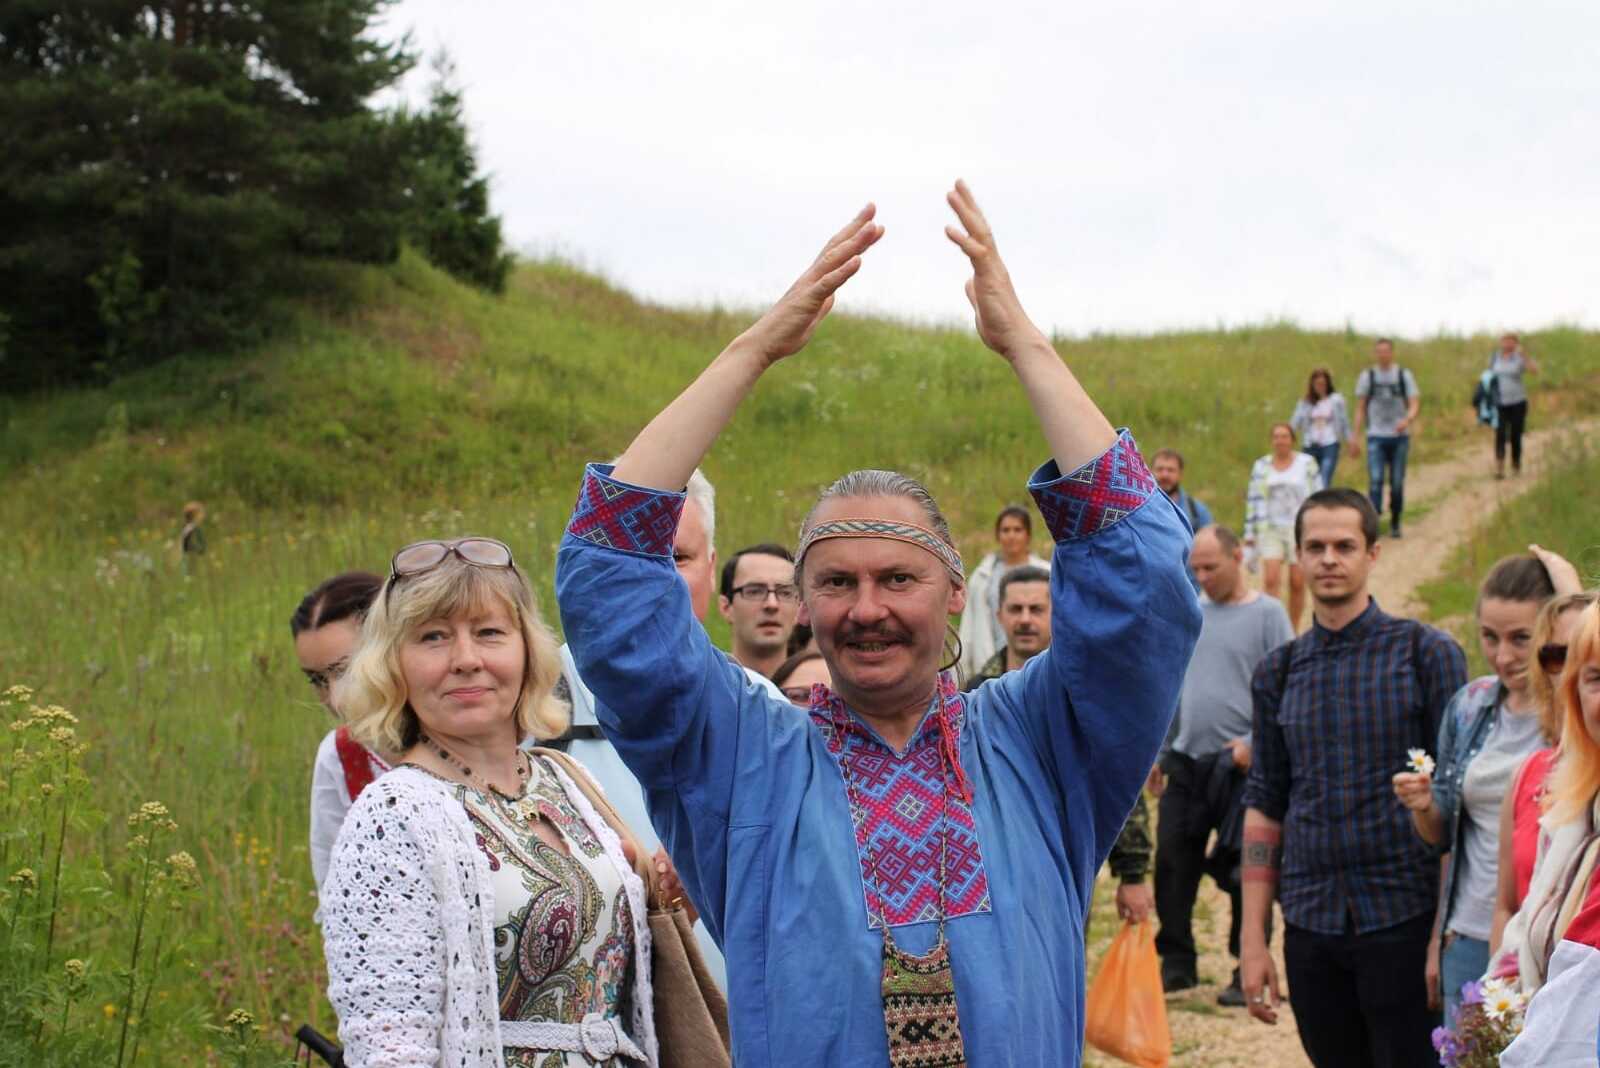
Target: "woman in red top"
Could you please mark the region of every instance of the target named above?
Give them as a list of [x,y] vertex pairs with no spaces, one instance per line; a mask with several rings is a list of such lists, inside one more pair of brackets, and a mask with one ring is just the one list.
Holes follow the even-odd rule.
[[[1531,671],[1530,686],[1549,746],[1530,755],[1513,778],[1506,804],[1502,806],[1499,844],[1498,893],[1490,942],[1490,961],[1497,958],[1506,924],[1526,899],[1538,852],[1546,780],[1555,762],[1562,724],[1562,711],[1553,689],[1565,663],[1567,646],[1583,609],[1595,601],[1594,593],[1571,593],[1551,599],[1542,609],[1535,624],[1532,641],[1539,667]],[[1552,568],[1552,576],[1560,584],[1561,575]]]

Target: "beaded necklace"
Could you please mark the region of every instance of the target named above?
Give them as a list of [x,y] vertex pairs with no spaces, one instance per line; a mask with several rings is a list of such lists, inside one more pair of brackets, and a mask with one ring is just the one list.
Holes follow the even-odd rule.
[[[510,803],[516,800],[524,793],[531,774],[531,769],[527,754],[519,750],[519,761],[516,771],[519,782],[517,796],[506,795],[486,779],[474,773],[471,767],[429,736],[426,732],[420,732],[418,741],[466,779],[469,786],[482,786],[481,792],[504,813],[511,814]],[[516,818],[512,818],[513,824],[520,821]]]

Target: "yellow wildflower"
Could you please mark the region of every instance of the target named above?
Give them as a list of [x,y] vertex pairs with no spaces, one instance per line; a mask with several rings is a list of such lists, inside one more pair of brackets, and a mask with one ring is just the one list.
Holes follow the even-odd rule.
[[118,1011],[116,1006],[110,1002],[103,1005],[101,1010],[106,1019],[111,1019],[115,1017]]
[[24,867],[9,876],[7,881],[12,884],[18,885],[22,893],[29,894],[37,891],[38,883],[38,875],[30,868]]
[[225,1021],[229,1026],[242,1028],[251,1027],[254,1023],[254,1016],[245,1009],[234,1009],[227,1017]]
[[80,980],[86,975],[87,965],[83,960],[74,958],[64,961],[64,968],[70,980]]

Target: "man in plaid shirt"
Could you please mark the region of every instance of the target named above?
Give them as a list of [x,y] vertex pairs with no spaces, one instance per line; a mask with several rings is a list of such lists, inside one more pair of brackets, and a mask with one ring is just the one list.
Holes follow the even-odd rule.
[[1439,866],[1412,832],[1405,810],[1393,800],[1391,776],[1406,766],[1408,748],[1433,749],[1447,701],[1468,681],[1464,653],[1450,637],[1430,626],[1384,614],[1367,590],[1368,575],[1379,554],[1377,514],[1366,497],[1350,489],[1331,489],[1310,496],[1295,519],[1296,552],[1313,594],[1313,629],[1263,659],[1252,680],[1255,756],[1245,794],[1241,979],[1252,1016],[1273,1024],[1281,994],[1264,934],[1273,896],[1279,897],[1285,921],[1284,960],[1302,1045],[1316,1068],[1403,1068],[1434,1063],[1430,1034],[1438,1015],[1426,974],[1439,882]]

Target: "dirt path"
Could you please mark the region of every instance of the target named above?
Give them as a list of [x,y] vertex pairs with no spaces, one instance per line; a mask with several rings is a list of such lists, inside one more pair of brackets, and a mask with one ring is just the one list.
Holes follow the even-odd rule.
[[[1600,433],[1600,419],[1591,419],[1559,429],[1538,431],[1525,437],[1524,474],[1519,478],[1494,481],[1487,442],[1476,438],[1474,447],[1434,464],[1413,467],[1407,478],[1408,516],[1403,539],[1386,541],[1370,587],[1387,612],[1417,616],[1424,610],[1414,595],[1421,584],[1439,572],[1470,529],[1537,482],[1552,448],[1559,450],[1566,436]],[[1230,907],[1226,896],[1206,879],[1197,900],[1194,930],[1201,954],[1198,968],[1201,986],[1166,998],[1173,1045],[1171,1068],[1311,1068],[1299,1044],[1291,1009],[1282,1005],[1277,1026],[1268,1027],[1250,1019],[1244,1010],[1218,1007],[1215,997],[1231,977],[1233,962],[1226,949]],[[1108,901],[1114,886],[1104,873],[1097,891],[1097,944],[1090,948],[1096,958],[1116,921],[1114,911],[1098,909],[1099,901]],[[1365,482],[1364,461],[1342,460],[1340,483]],[[1085,1058],[1085,1068],[1111,1068],[1122,1063],[1090,1049]],[[1273,949],[1281,977],[1284,973],[1281,952],[1282,917],[1275,914]]]

